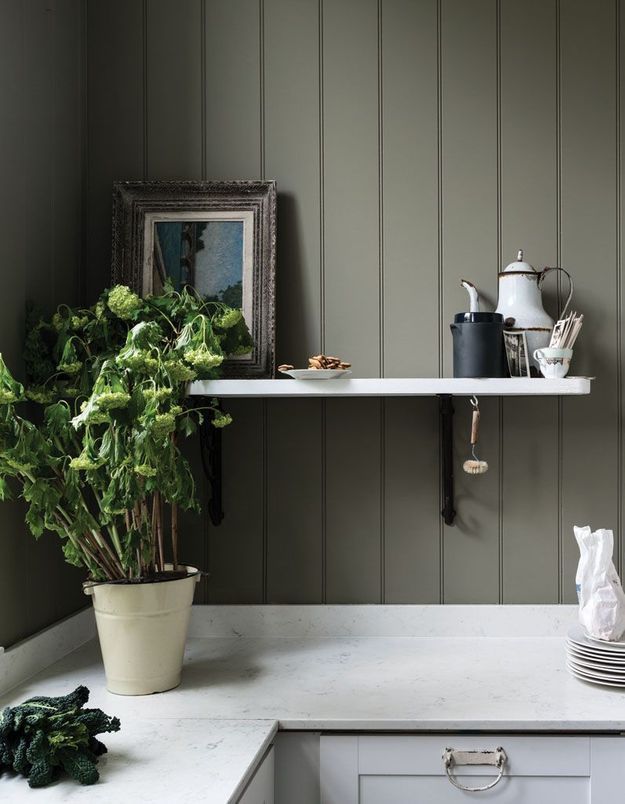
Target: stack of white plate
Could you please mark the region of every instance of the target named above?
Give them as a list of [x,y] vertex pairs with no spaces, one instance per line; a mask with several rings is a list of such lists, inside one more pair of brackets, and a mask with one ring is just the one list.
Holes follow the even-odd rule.
[[575,625],[569,630],[567,644],[567,666],[571,673],[577,678],[590,683],[625,688],[625,641],[607,641],[588,635],[580,625]]

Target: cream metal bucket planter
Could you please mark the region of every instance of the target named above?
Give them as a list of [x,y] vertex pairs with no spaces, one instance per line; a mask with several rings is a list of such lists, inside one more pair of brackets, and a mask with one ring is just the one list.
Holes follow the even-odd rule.
[[101,649],[105,668],[107,689],[112,693],[124,695],[141,695],[166,691],[180,684],[184,651],[195,586],[202,574],[194,567],[187,567],[188,577],[151,583],[105,583],[84,586],[84,592],[92,597]]

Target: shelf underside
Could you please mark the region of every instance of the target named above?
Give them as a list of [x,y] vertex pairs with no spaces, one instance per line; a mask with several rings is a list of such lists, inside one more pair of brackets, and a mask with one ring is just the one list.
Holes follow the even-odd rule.
[[332,397],[437,396],[441,395],[472,396],[564,396],[589,394],[591,389],[591,379],[586,377],[568,377],[560,380],[537,378],[474,379],[470,378],[378,378],[319,380],[272,379],[252,380],[243,379],[199,381],[190,384],[189,395],[225,398],[232,397]]

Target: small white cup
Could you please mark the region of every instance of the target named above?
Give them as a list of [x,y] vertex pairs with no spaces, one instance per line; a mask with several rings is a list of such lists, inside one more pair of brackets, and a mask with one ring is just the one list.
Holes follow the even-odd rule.
[[545,378],[552,379],[558,379],[563,378],[567,375],[573,354],[573,349],[566,349],[547,347],[534,350],[534,358],[538,363],[542,374]]

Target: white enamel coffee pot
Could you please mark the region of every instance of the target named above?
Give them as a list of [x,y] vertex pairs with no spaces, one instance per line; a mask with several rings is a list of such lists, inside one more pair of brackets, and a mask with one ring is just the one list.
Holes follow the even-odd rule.
[[569,283],[569,292],[567,300],[559,318],[564,316],[572,298],[573,288],[572,280],[568,272],[559,267],[547,267],[538,272],[528,263],[523,260],[523,250],[519,250],[517,260],[509,264],[498,275],[498,303],[496,312],[503,315],[505,330],[513,332],[525,332],[526,336],[529,356],[534,367],[538,369],[538,363],[534,357],[534,352],[538,349],[548,346],[554,324],[553,320],[544,309],[542,301],[542,285],[548,273],[552,271],[560,271],[567,276]]

